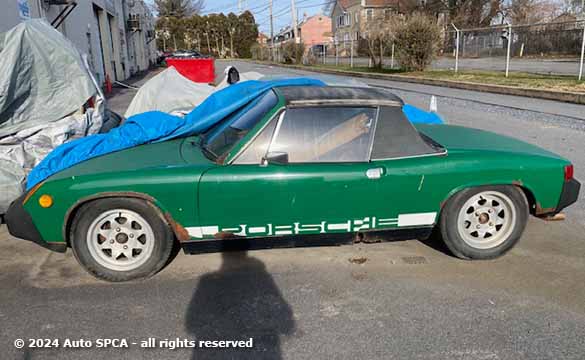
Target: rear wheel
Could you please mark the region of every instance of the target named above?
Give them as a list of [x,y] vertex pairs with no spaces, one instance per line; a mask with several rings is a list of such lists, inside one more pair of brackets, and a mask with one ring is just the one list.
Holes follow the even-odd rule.
[[164,267],[173,249],[174,237],[167,224],[159,215],[152,205],[141,199],[121,198],[107,198],[94,201],[84,205],[77,213],[71,228],[71,246],[78,261],[88,272],[98,278],[109,281],[124,281],[151,276]]
[[521,190],[513,186],[485,186],[463,190],[456,194],[448,200],[441,214],[440,225],[441,234],[445,243],[451,252],[458,257],[466,259],[488,259],[498,257],[510,250],[519,240],[525,228],[529,214],[527,199]]

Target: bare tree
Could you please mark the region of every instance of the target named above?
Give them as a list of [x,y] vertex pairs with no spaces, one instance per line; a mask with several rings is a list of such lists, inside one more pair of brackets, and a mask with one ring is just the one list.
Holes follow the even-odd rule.
[[395,34],[395,30],[399,22],[403,21],[403,16],[398,14],[393,14],[389,16],[388,12],[376,11],[372,17],[363,22],[360,30],[366,45],[366,49],[374,67],[380,69],[383,65],[383,58],[387,48],[392,45]]
[[182,18],[190,16],[201,13],[205,6],[205,0],[154,0],[154,4],[159,17],[171,17]]
[[450,21],[463,28],[490,26],[492,22],[501,17],[504,2],[510,0],[426,0],[418,8],[425,14],[435,17],[439,14],[444,13],[448,13]]
[[529,24],[550,21],[554,19],[559,13],[559,8],[560,4],[554,0],[511,0],[506,10],[506,17],[509,22],[515,25]]

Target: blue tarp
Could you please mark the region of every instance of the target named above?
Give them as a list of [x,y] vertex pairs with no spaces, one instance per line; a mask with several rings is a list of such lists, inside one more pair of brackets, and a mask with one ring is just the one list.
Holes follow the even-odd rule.
[[187,115],[183,118],[158,111],[153,111],[135,115],[127,119],[122,126],[115,128],[104,134],[97,134],[66,143],[56,148],[43,159],[30,173],[27,180],[27,190],[54,174],[86,160],[143,144],[164,141],[175,138],[187,136],[203,132],[233,112],[239,109],[266,91],[274,87],[289,86],[324,86],[323,81],[306,78],[294,78],[269,81],[248,81],[235,84],[214,93]]
[[403,107],[403,112],[410,122],[415,123],[440,124],[444,123],[443,122],[439,115],[433,112],[427,112],[406,103]]
[[[147,143],[160,142],[176,138],[202,133],[235,111],[241,108],[271,88],[285,86],[324,86],[323,81],[307,78],[294,78],[268,81],[248,81],[235,84],[214,93],[187,115],[183,118],[157,111],[153,111],[135,115],[128,118],[122,126],[115,128],[104,134],[97,134],[63,144],[52,151],[32,170],[27,179],[27,190],[54,174],[89,159]],[[440,123],[442,122],[436,114],[425,112],[409,105],[404,105],[404,112],[411,122]]]

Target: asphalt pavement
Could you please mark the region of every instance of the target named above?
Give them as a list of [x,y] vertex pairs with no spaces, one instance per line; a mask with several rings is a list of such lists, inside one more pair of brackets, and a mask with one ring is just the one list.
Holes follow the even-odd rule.
[[[290,249],[186,256],[180,253],[170,265],[151,279],[119,284],[104,283],[89,276],[77,264],[71,254],[52,253],[33,244],[9,237],[4,226],[0,230],[0,359],[183,359],[187,358],[346,359],[579,359],[585,358],[585,201],[582,194],[579,202],[567,210],[567,222],[549,222],[531,218],[520,244],[503,258],[487,261],[463,261],[452,257],[439,242],[414,240],[334,247]],[[372,85],[390,87],[407,102],[427,109],[431,95],[437,96],[439,113],[448,123],[477,127],[520,138],[563,155],[575,163],[576,177],[585,180],[585,106],[393,82],[366,80]],[[168,349],[172,344],[185,346],[187,340],[246,340],[253,338],[253,347],[234,350],[199,348]],[[311,75],[315,74],[241,62],[235,64],[242,71],[256,71],[266,74]],[[58,349],[14,348],[16,339],[60,339]],[[121,112],[132,96],[132,90],[121,90],[109,102]],[[99,339],[124,339],[129,348],[98,348]],[[92,348],[63,348],[66,339],[91,341]],[[140,348],[151,338],[157,341],[155,348]],[[218,73],[227,64],[218,61]]]

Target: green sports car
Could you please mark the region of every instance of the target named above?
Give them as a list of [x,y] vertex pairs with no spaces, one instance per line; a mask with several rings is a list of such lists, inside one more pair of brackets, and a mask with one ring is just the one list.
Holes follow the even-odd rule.
[[522,234],[530,214],[540,217],[552,217],[577,200],[580,184],[573,177],[573,168],[570,162],[548,151],[514,139],[475,129],[447,125],[411,124],[402,112],[403,101],[388,91],[376,88],[294,86],[275,88],[266,92],[256,101],[229,116],[200,135],[143,145],[88,160],[55,174],[33,188],[12,204],[5,217],[10,233],[56,251],[65,251],[70,246],[81,265],[96,277],[111,281],[121,281],[153,275],[168,262],[174,248],[181,246],[188,252],[225,250],[242,246],[254,247],[329,244],[385,232],[387,238],[411,238],[428,236],[435,227],[453,254],[463,259],[487,259],[502,255],[516,244]]

